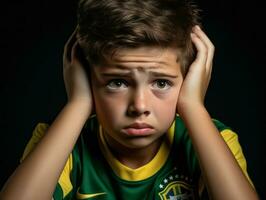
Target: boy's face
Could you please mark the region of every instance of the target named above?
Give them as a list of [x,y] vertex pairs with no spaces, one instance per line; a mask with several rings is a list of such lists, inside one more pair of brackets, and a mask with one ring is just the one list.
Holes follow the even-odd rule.
[[175,117],[176,111],[176,106],[180,88],[183,80],[180,67],[178,60],[178,50],[173,48],[142,47],[134,49],[123,49],[116,53],[112,60],[107,64],[103,66],[94,66],[92,69],[92,87],[97,117],[104,130],[106,138],[108,138],[118,145],[128,149],[145,148],[155,143],[168,129],[171,125]]

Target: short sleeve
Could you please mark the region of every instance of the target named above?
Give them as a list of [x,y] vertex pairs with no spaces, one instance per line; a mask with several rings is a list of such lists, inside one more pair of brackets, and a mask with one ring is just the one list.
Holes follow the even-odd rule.
[[247,165],[246,160],[243,153],[242,149],[238,140],[238,137],[236,133],[229,129],[226,129],[222,131],[221,134],[231,151],[238,163],[246,177],[252,186],[254,187],[254,186],[248,174],[247,169]]
[[[235,132],[228,128],[226,128],[220,131],[220,132],[224,140],[230,149],[235,158],[242,170],[247,179],[254,189],[254,185],[251,180],[248,174],[247,169],[247,165],[246,160],[243,153],[241,146],[238,140],[238,136]],[[209,199],[207,191],[202,177],[201,175],[199,182],[199,193],[201,197],[201,199],[207,200]]]

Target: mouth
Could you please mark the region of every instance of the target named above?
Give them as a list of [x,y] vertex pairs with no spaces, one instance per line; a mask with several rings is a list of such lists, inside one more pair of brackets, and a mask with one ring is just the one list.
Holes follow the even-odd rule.
[[122,132],[126,133],[127,135],[134,136],[146,136],[150,135],[154,133],[154,129],[151,125],[144,123],[136,123],[129,125],[122,129]]

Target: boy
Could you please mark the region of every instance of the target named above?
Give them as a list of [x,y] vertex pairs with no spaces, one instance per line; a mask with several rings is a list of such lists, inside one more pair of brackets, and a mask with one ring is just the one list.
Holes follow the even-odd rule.
[[[198,13],[196,8],[187,1],[169,0],[149,0],[145,1],[129,0],[80,0],[78,12],[78,26],[65,46],[64,57],[64,80],[69,101],[52,124],[38,124],[34,131],[34,135],[26,149],[21,164],[7,182],[1,193],[1,199],[132,199],[201,199],[209,197],[215,199],[258,199],[246,172],[246,163],[236,136],[230,129],[217,120],[212,120],[204,106],[204,97],[210,80],[214,48],[212,43],[198,25]],[[91,116],[94,111],[97,116]]]

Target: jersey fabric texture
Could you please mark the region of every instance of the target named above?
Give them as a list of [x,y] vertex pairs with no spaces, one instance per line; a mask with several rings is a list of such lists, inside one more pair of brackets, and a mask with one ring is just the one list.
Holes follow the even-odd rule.
[[[117,200],[121,199],[128,200],[181,200],[208,199],[208,195],[202,179],[199,164],[190,139],[186,129],[180,117],[177,116],[171,127],[165,135],[162,143],[155,157],[148,164],[136,169],[132,169],[124,165],[116,159],[110,151],[106,143],[101,126],[99,125],[96,117],[92,117],[87,121],[77,142],[73,150],[68,159],[60,177],[53,196],[54,200],[84,199],[82,200],[95,199]],[[237,134],[218,120],[213,120],[214,123],[235,157],[247,178],[252,183],[248,176],[246,162],[239,143]],[[46,123],[40,123],[34,128],[33,135],[24,152],[22,161],[34,147],[42,137],[50,125]]]

